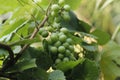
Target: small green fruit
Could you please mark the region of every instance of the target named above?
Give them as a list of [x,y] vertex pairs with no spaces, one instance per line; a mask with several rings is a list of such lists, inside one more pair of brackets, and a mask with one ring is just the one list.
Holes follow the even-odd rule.
[[67,36],[65,35],[61,35],[60,34],[59,39],[61,42],[65,42],[67,38]]
[[46,31],[45,31],[41,33],[42,37],[46,37],[50,34]]
[[62,59],[64,56],[63,54],[59,53],[58,56],[58,58]]
[[54,45],[57,47],[61,46],[62,43],[59,41],[57,41]]
[[68,5],[64,5],[64,9],[67,11],[71,10],[70,9],[70,6]]
[[64,46],[60,46],[58,49],[58,52],[63,53],[65,52],[65,47]]
[[68,56],[67,58],[66,56],[64,59],[63,57],[63,62],[68,62],[69,60]]
[[59,2],[57,2],[61,5],[63,5],[65,2],[65,0],[59,0]]
[[66,42],[70,43],[68,44],[73,44],[73,40],[71,38],[67,38]]
[[54,11],[58,11],[60,8],[58,4],[54,4],[51,6],[51,10]]
[[68,55],[68,58],[71,54],[70,50],[66,50],[66,52],[65,53],[67,57]]
[[71,45],[69,45],[69,50],[72,52],[74,52],[74,47]]
[[60,31],[64,33],[68,33],[68,29],[66,28],[61,28]]
[[61,62],[61,59],[57,58],[55,61],[55,64],[57,64]]
[[40,28],[39,33],[39,34],[43,34],[41,33],[45,31],[45,28]]
[[58,36],[57,33],[52,33],[50,37],[52,41],[52,42],[56,42],[58,40]]
[[70,20],[70,16],[68,12],[63,12],[63,15],[62,16],[64,20],[69,21]]
[[62,44],[64,45],[63,46],[66,48],[68,48],[70,44],[66,42]]
[[57,47],[51,46],[50,47],[50,52],[54,54],[57,53]]
[[51,32],[54,30],[51,26],[48,26],[47,29],[50,33]]

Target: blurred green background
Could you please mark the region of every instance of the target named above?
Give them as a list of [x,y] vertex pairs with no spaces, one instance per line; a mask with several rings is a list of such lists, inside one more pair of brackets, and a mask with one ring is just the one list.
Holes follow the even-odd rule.
[[[120,22],[120,0],[81,0],[80,6],[75,10],[75,12],[79,18],[80,19],[88,23],[94,27],[102,30],[109,33],[111,36],[111,38],[116,28],[119,26]],[[120,30],[115,39],[116,42],[120,44]]]

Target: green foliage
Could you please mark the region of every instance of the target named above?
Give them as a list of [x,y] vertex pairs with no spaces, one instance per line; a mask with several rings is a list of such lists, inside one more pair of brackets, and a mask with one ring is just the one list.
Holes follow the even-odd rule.
[[61,71],[66,71],[72,69],[79,64],[80,64],[85,60],[83,59],[75,61],[63,62],[59,63],[56,67],[58,69],[63,70]]
[[93,52],[98,51],[98,47],[97,44],[93,43],[93,44],[82,43],[83,48],[87,50],[88,51],[89,51]]
[[28,69],[17,75],[15,76],[17,76],[17,80],[48,80],[48,73],[46,73],[46,71],[40,68],[31,68],[29,69]]
[[48,54],[43,53],[39,55],[36,59],[37,68],[38,67],[48,70],[46,69],[49,69],[50,66],[52,66],[53,62],[51,58]]
[[74,9],[78,8],[78,7],[80,4],[81,0],[73,0],[75,1],[71,0],[65,0],[66,3],[70,5],[72,9]]
[[99,76],[99,67],[96,62],[86,59],[82,64],[83,65],[80,64],[76,66],[73,70],[71,74],[72,76],[72,80],[98,80]]
[[18,63],[13,66],[11,67],[13,68],[10,68],[6,71],[11,72],[20,72],[30,68],[36,67],[35,61],[37,60],[33,59],[30,59],[32,60],[24,60]]
[[[0,3],[2,3],[0,6],[0,11],[1,9],[0,14],[1,14],[5,13],[9,11],[13,11],[13,10],[20,5],[18,5],[19,3],[15,0],[11,1],[9,0],[3,1],[5,0],[0,0]],[[13,3],[14,3],[14,4],[13,5]]]
[[[95,35],[98,39],[97,38],[98,43],[102,45],[106,43],[110,40],[110,37],[108,33],[98,30],[96,30],[91,33],[91,34]],[[103,39],[104,39],[104,40],[103,41]]]
[[101,65],[101,69],[104,75],[105,80],[117,80],[117,79],[120,75],[120,69],[119,71],[120,66],[119,68],[120,60],[119,59],[120,53],[119,55],[120,50],[120,46],[119,46],[112,41],[111,41],[105,45],[104,48],[105,48],[102,54]]
[[[72,12],[70,11],[68,15],[70,16],[70,20],[68,21],[67,21],[63,19],[61,22],[61,26],[68,28],[70,31],[80,31],[88,33],[90,32],[91,26],[84,22],[85,21],[79,20],[77,19],[76,15]],[[74,27],[73,28],[73,26],[74,26]]]
[[[96,30],[92,32],[91,31],[92,26],[89,25],[85,22],[78,19],[74,12],[69,9],[73,8],[71,9],[76,9],[78,6],[81,0],[73,0],[75,1],[67,0],[52,0],[51,2],[48,0],[16,0],[13,6],[10,1],[7,0],[9,4],[4,3],[0,6],[9,7],[7,11],[12,11],[12,13],[11,17],[4,22],[0,27],[0,77],[4,77],[8,78],[12,80],[98,80],[100,73],[100,67],[99,63],[96,59],[96,55],[98,54],[99,45],[103,45],[107,43],[110,39],[109,35],[106,33],[102,31],[98,30]],[[109,53],[106,50],[102,56],[101,64],[108,66],[108,64],[104,64],[104,60],[105,58],[108,62],[110,64],[109,59],[112,60],[114,65],[109,65],[111,66],[111,73],[112,71],[112,67],[118,69],[119,64],[119,61],[116,54],[119,52],[119,47],[115,48],[111,47],[110,53],[115,57],[111,57],[107,60],[108,56],[106,57],[105,53]],[[104,67],[106,66],[101,66],[101,72],[102,70],[104,75],[105,73],[105,77],[107,80],[106,76],[109,74],[105,72],[108,70]],[[117,76],[119,75],[113,74],[115,75],[114,79],[119,77]],[[7,10],[2,7],[1,8],[6,12],[6,11]],[[4,11],[0,11],[0,14],[5,12]],[[3,0],[0,1],[1,3]],[[117,53],[115,54],[112,53]]]

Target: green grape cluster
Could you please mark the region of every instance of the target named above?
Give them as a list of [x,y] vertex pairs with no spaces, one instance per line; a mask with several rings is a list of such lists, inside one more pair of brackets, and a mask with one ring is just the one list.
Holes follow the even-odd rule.
[[[54,20],[55,22],[59,23],[60,19],[63,18],[63,19],[68,21],[69,20],[70,20],[69,12],[70,10],[70,6],[66,4],[65,5],[65,0],[58,0],[58,3],[54,4],[52,4],[51,9],[51,16],[54,17],[55,17]],[[59,17],[58,18],[58,16],[59,16]]]
[[60,24],[61,20],[61,19],[68,20],[66,21],[70,20],[69,12],[70,10],[70,6],[66,4],[65,5],[65,0],[58,0],[58,3],[54,4],[51,5],[51,16],[52,20],[50,19],[52,22],[53,23],[49,23],[50,25],[46,27],[44,27],[39,30],[39,34],[48,41],[48,49],[50,50],[48,50],[51,55],[52,59],[54,60],[55,64],[57,64],[61,62],[67,62],[72,60],[76,60],[76,59],[74,55],[75,52],[74,47],[74,43],[72,39],[73,38],[68,37],[67,34],[68,33],[70,33],[67,28],[61,28]]
[[58,31],[52,32],[50,36],[47,40],[48,40],[49,47],[49,51],[53,57],[55,61],[56,64],[60,62],[65,62],[73,60],[75,60],[74,53],[74,44],[73,40],[69,37],[68,38],[67,33],[69,33],[69,32],[66,28],[62,28]]

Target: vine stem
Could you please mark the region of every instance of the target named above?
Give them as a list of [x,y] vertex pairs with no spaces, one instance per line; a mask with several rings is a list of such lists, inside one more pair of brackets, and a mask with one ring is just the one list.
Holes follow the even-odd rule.
[[1,48],[8,51],[9,55],[7,59],[8,59],[7,63],[9,64],[3,65],[3,67],[0,71],[0,73],[4,71],[8,66],[13,64],[14,62],[14,54],[11,48],[9,48],[11,47],[5,44],[1,43],[0,44],[0,48]]
[[[40,28],[43,27],[46,22],[47,22],[49,14],[50,14],[49,10],[52,3],[52,0],[51,0],[49,5],[46,11],[46,14],[43,20],[38,26],[38,27],[35,28],[32,34],[29,39],[33,39],[36,35]],[[18,59],[22,56],[23,52],[29,47],[29,44],[25,44],[27,45],[24,45],[20,52],[18,53],[14,60],[14,65],[16,63]]]
[[9,53],[10,60],[13,60],[14,58],[14,54],[12,50],[8,45],[1,43],[0,44],[0,48],[1,48],[8,51]]
[[[40,28],[44,26],[45,22],[48,20],[48,16],[45,16],[45,17],[41,23],[42,24],[39,24],[38,28],[35,28],[30,38],[28,39],[33,39],[36,35]],[[17,62],[17,61],[21,56],[22,54],[26,49],[27,48],[29,47],[29,44],[25,44],[27,45],[24,45],[20,52],[18,54],[15,58],[15,62]]]
[[[44,18],[38,26],[36,27],[35,28],[32,34],[29,39],[33,39],[36,35],[41,27],[43,27],[46,22],[47,22],[49,14],[50,14],[50,11],[49,10],[52,3],[52,1],[51,1],[46,11],[45,17]],[[8,68],[14,65],[19,59],[22,55],[24,51],[28,48],[30,44],[25,44],[20,51],[16,56],[14,59],[14,61],[6,63],[5,67],[3,66],[1,71],[3,72]]]
[[111,38],[111,40],[114,40],[117,35],[118,31],[119,33],[120,27],[120,23],[115,30]]

